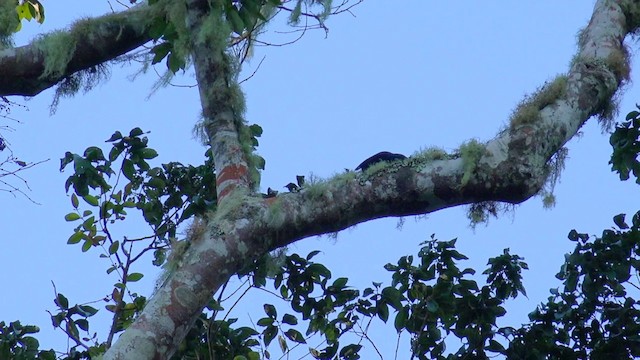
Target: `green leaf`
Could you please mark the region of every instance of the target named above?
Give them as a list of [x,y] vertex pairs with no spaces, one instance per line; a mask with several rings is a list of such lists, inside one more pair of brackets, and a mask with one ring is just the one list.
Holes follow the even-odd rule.
[[70,236],[67,242],[67,244],[75,244],[79,242],[83,239],[84,235],[82,232],[78,231],[76,232]]
[[263,340],[265,344],[265,346],[268,346],[278,333],[278,328],[274,326],[269,326],[264,330],[263,335]]
[[164,17],[160,16],[156,16],[153,20],[148,30],[148,34],[153,40],[157,40],[161,38],[163,35],[168,25],[168,24]]
[[91,243],[93,242],[88,239],[83,243],[81,250],[82,252],[86,252],[91,248],[93,244]]
[[262,135],[263,131],[263,130],[260,126],[256,124],[253,124],[249,126],[252,136],[256,137],[260,137]]
[[277,312],[275,306],[274,306],[270,304],[263,304],[264,310],[267,315],[268,316],[275,319],[277,316]]
[[130,159],[124,159],[122,167],[122,171],[125,177],[130,181],[134,179],[134,175],[135,171],[133,163]]
[[297,25],[299,22],[302,9],[301,8],[302,4],[302,0],[298,0],[296,5],[292,12],[291,13],[289,19],[289,23],[293,25]]
[[336,279],[331,286],[337,289],[341,289],[345,287],[346,283],[348,282],[348,278],[344,277],[343,277]]
[[87,196],[83,196],[84,201],[90,205],[94,206],[98,206],[99,201],[97,197],[95,196],[89,195],[85,195]]
[[129,134],[129,137],[137,137],[143,134],[144,133],[142,129],[138,127],[136,127],[132,129]]
[[70,321],[69,320],[66,324],[66,331],[72,336],[76,338],[80,337],[79,336],[79,332],[74,322]]
[[92,307],[87,305],[81,305],[80,304],[79,309],[82,313],[83,316],[88,317],[95,315],[98,311],[98,309]]
[[105,141],[106,142],[114,142],[114,141],[122,139],[123,137],[120,131],[117,131],[113,133],[110,138]]
[[257,323],[258,326],[269,326],[273,325],[274,321],[274,319],[273,318],[265,317],[258,320]]
[[628,229],[629,227],[629,226],[625,221],[625,214],[617,214],[613,219],[614,222],[618,228],[623,229]]
[[292,325],[296,325],[298,322],[297,318],[293,315],[289,314],[285,314],[282,319],[282,322],[286,324]]
[[119,241],[114,241],[109,247],[108,251],[110,255],[112,255],[116,253],[118,251],[119,247]]
[[68,222],[74,221],[80,219],[81,217],[80,215],[74,212],[75,213],[70,213],[66,214],[64,218]]
[[283,336],[279,336],[278,338],[278,342],[281,350],[282,352],[286,352],[288,348],[286,341]]
[[240,18],[241,18],[246,29],[251,30],[255,27],[257,20],[257,16],[253,13],[245,6],[244,6],[240,8],[239,13]]
[[85,319],[77,319],[79,320],[75,320],[74,322],[78,327],[84,331],[88,331],[89,327],[89,324],[87,320]]
[[397,310],[400,310],[402,307],[401,300],[403,297],[402,293],[398,290],[393,287],[387,287],[382,290],[381,295],[382,293],[382,298],[385,300]]
[[385,304],[380,303],[377,307],[377,314],[380,319],[384,322],[386,323],[388,319],[389,315],[389,310],[387,305]]
[[77,209],[79,205],[79,201],[77,196],[74,192],[74,194],[72,194],[71,199],[72,206],[76,209]]
[[636,111],[632,111],[628,113],[626,117],[626,120],[631,120],[637,118],[640,114],[640,112]]
[[62,294],[60,293],[58,293],[54,302],[57,305],[61,308],[65,310],[67,310],[69,307],[68,299]]
[[132,273],[128,275],[126,279],[130,282],[134,282],[138,281],[143,278],[144,275],[141,273]]
[[177,53],[174,52],[170,53],[167,59],[167,65],[170,70],[174,73],[177,73],[180,69],[184,69],[185,65],[186,65],[184,59],[176,54]]
[[237,10],[234,6],[227,7],[226,14],[227,20],[230,24],[233,31],[239,35],[243,33],[245,26],[243,20]]
[[295,342],[303,344],[307,342],[306,341],[303,336],[300,332],[294,329],[290,329],[285,332],[285,336],[291,340]]
[[409,313],[409,308],[410,307],[406,306],[398,312],[395,318],[394,325],[398,333],[399,333],[405,328]]
[[150,148],[146,148],[142,150],[142,157],[145,159],[152,159],[158,156],[158,154],[156,150]]

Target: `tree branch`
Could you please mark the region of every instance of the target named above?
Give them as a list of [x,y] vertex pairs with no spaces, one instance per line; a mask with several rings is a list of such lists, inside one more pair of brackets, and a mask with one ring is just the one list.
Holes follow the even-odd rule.
[[[217,173],[216,180],[218,203],[236,189],[252,190],[252,183],[257,185],[257,179],[251,180],[248,155],[251,148],[248,144],[241,144],[242,140],[246,141],[250,139],[242,139],[242,132],[246,126],[242,117],[244,109],[244,98],[236,79],[238,72],[226,51],[228,36],[221,36],[219,28],[223,26],[221,9],[210,9],[208,4],[199,0],[187,1],[188,11],[187,25],[192,35],[192,53],[204,118],[202,126],[209,140]],[[206,30],[214,28],[216,32]]]
[[65,41],[75,42],[75,46],[64,68],[45,75],[45,66],[52,56],[50,48],[46,46],[46,41],[52,41],[51,37],[45,36],[34,40],[28,45],[19,47],[0,50],[0,86],[0,96],[17,95],[34,96],[54,85],[73,73],[91,68],[109,61],[134,49],[148,42],[150,38],[146,33],[147,22],[152,16],[154,9],[145,4],[114,14],[110,14],[95,18],[81,20],[73,24],[69,30],[58,32],[50,36],[66,37]]
[[[381,217],[424,214],[451,206],[489,200],[519,203],[539,192],[547,177],[547,162],[578,130],[592,115],[605,114],[613,96],[628,74],[628,65],[622,43],[624,36],[638,27],[628,25],[620,4],[626,4],[638,13],[640,6],[629,1],[613,1],[599,0],[595,7],[593,17],[581,37],[579,53],[567,78],[548,86],[559,91],[541,94],[554,98],[522,104],[521,111],[534,109],[534,116],[514,117],[508,129],[486,144],[473,144],[471,156],[463,150],[454,155],[423,153],[395,163],[375,166],[363,173],[348,172],[322,183],[305,186],[299,193],[289,193],[266,199],[236,191],[229,194],[200,234],[192,239],[183,263],[151,299],[140,316],[105,355],[103,359],[158,359],[170,357],[215,291],[235,272],[245,264],[266,252],[309,236],[340,230],[361,222]],[[207,95],[206,82],[201,82],[201,95]],[[203,99],[203,106],[211,106]],[[220,149],[227,152],[234,147]],[[226,135],[212,133],[213,137]]]

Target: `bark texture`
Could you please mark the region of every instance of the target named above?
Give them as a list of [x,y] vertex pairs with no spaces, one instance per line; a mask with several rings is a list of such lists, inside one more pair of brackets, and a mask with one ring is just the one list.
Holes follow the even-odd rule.
[[[535,115],[512,119],[509,127],[485,144],[469,143],[457,154],[434,154],[429,152],[387,165],[375,166],[364,172],[348,172],[321,183],[304,186],[300,192],[283,194],[266,199],[252,191],[247,155],[241,144],[241,120],[233,104],[225,101],[232,74],[224,59],[224,51],[210,42],[192,40],[193,57],[210,144],[215,155],[219,201],[217,213],[212,215],[198,237],[192,240],[183,263],[151,299],[141,315],[106,353],[104,359],[166,359],[172,355],[211,296],[228,278],[248,262],[269,251],[310,236],[338,231],[359,223],[382,217],[425,214],[449,207],[484,201],[522,202],[540,191],[549,174],[548,162],[590,117],[607,113],[614,94],[628,77],[628,62],[623,43],[625,36],[638,28],[640,5],[634,1],[598,0],[592,18],[580,37],[579,52],[567,75],[542,89],[540,98],[528,105]],[[140,46],[149,40],[143,21],[148,15],[148,8],[141,7],[82,24],[87,31],[76,34],[76,48],[63,74],[42,77],[47,53],[34,45],[0,51],[0,95],[33,95],[55,84],[74,72],[105,62]],[[188,1],[187,26],[192,34],[198,34],[204,22],[210,21],[210,8],[198,0]],[[68,31],[77,33],[76,25]]]

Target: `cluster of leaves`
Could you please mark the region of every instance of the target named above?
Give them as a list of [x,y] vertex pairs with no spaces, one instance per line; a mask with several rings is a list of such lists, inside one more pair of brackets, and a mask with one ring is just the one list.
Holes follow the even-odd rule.
[[[64,216],[67,221],[82,221],[69,239],[69,243],[77,243],[83,240],[83,252],[92,247],[102,245],[108,234],[98,234],[98,226],[102,224],[103,233],[107,225],[126,218],[126,209],[139,209],[145,220],[152,228],[155,238],[165,242],[171,238],[175,238],[178,225],[197,214],[203,214],[206,210],[215,207],[216,201],[215,176],[210,150],[206,152],[207,159],[204,164],[196,167],[173,162],[152,169],[147,160],[154,158],[158,155],[156,151],[148,146],[148,140],[141,129],[135,128],[125,137],[118,130],[106,141],[113,144],[107,158],[99,147],[88,147],[82,155],[67,152],[61,160],[61,170],[73,163],[74,172],[65,182],[66,191],[73,187],[71,201],[75,211]],[[91,210],[79,211],[79,198],[91,207],[97,208],[97,215]],[[113,255],[118,249],[117,241],[112,243],[109,252]],[[120,170],[114,171],[113,164],[120,160]],[[108,180],[115,175],[115,184],[111,185]],[[120,184],[121,177],[125,178],[126,184]],[[91,195],[90,189],[96,193]]]
[[[352,328],[355,320],[346,308],[337,313],[336,309],[344,308],[358,297],[359,291],[347,287],[347,278],[342,277],[330,282],[332,276],[330,271],[322,264],[310,260],[320,252],[314,251],[303,258],[296,254],[287,256],[280,270],[273,278],[273,287],[279,292],[280,296],[290,304],[292,310],[301,315],[301,319],[308,322],[305,336],[293,327],[298,324],[298,317],[292,314],[284,314],[281,321],[277,322],[277,313],[274,306],[266,303],[264,307],[267,316],[258,321],[258,326],[264,326],[262,333],[264,342],[267,347],[280,331],[284,336],[279,336],[278,340],[281,350],[285,353],[289,348],[286,339],[299,344],[306,344],[306,338],[317,333],[322,335],[327,345],[324,349],[309,348],[312,357],[319,359],[327,359],[332,358],[336,355],[343,359],[356,359],[360,346],[352,344],[340,348],[339,338]],[[266,283],[259,269],[254,275],[254,285],[263,287]],[[286,324],[291,326],[286,330],[282,327]]]
[[[252,328],[248,327],[242,327],[234,328],[233,324],[237,322],[236,318],[216,320],[214,315],[208,317],[206,313],[202,313],[195,325],[191,328],[179,350],[172,358],[172,360],[191,359],[222,359],[245,360],[259,360],[261,355],[252,348],[260,344],[256,338],[258,332]],[[219,305],[215,305],[215,310],[223,310]]]
[[[392,272],[392,285],[379,291],[379,287],[366,289],[364,295],[370,297],[360,304],[363,313],[376,316],[386,322],[389,316],[389,307],[393,308],[396,312],[394,324],[398,333],[405,331],[411,335],[412,353],[420,359],[469,358],[488,358],[487,352],[499,353],[505,348],[494,338],[499,332],[495,321],[507,312],[502,306],[505,300],[516,297],[518,293],[526,294],[521,279],[521,269],[527,269],[527,265],[518,255],[511,255],[506,248],[501,256],[489,259],[489,267],[483,274],[487,275],[487,284],[480,288],[476,281],[467,277],[474,274],[475,270],[468,268],[461,270],[457,265],[457,261],[468,258],[455,249],[455,239],[450,241],[437,241],[433,238],[424,243],[418,254],[419,260],[415,266],[413,256],[403,256],[396,265],[388,264],[385,268]],[[446,348],[445,339],[450,333],[462,341],[462,345],[455,353],[444,356]]]
[[637,275],[640,270],[640,211],[633,216],[631,225],[626,223],[624,214],[617,215],[613,220],[617,229],[605,229],[600,237],[594,237],[572,230],[569,234],[569,239],[577,243],[574,251],[566,256],[566,262],[556,276],[564,285],[562,289],[552,289],[549,300],[529,315],[531,323],[513,333],[513,338],[506,354],[514,358],[539,358],[545,355],[565,359],[624,359],[640,357],[640,303],[637,299],[638,284],[631,281],[633,274]]
[[33,359],[44,360],[56,360],[56,353],[52,350],[39,350],[39,341],[31,335],[39,332],[38,326],[28,325],[24,326],[18,321],[12,322],[7,325],[4,321],[0,321],[0,359],[23,360],[29,360]]
[[262,9],[265,7],[273,8],[279,6],[283,2],[280,0],[234,0],[225,2],[224,7],[225,16],[233,31],[238,35],[242,35],[246,32],[252,32],[255,28],[259,20],[264,22],[268,21]]
[[[640,163],[638,160],[638,155],[640,152],[640,112],[636,111],[631,111],[626,117],[626,121],[618,124],[610,138],[610,143],[614,149],[609,163],[612,164],[612,170],[617,172],[622,180],[628,180],[631,172],[636,179],[636,183],[640,184]],[[640,110],[640,106],[636,107]]]
[[[88,318],[94,316],[99,310],[89,305],[77,305],[70,306],[68,299],[62,293],[57,293],[54,302],[58,308],[58,312],[54,314],[50,313],[53,326],[62,330],[69,338],[73,343],[68,352],[66,359],[76,359],[91,358],[103,353],[106,349],[104,344],[97,344],[97,333],[91,335],[83,336],[80,333],[81,329],[84,333],[89,334],[89,322]],[[93,342],[93,346],[89,347],[82,346],[89,341]]]
[[[480,289],[475,281],[463,278],[474,273],[472,269],[460,270],[454,262],[467,257],[454,250],[455,240],[443,242],[432,239],[424,243],[418,255],[420,260],[418,265],[413,265],[413,256],[402,257],[397,265],[387,264],[386,269],[392,272],[392,285],[382,288],[382,283],[374,283],[374,287],[365,289],[362,293],[348,286],[348,279],[343,277],[330,282],[331,273],[324,265],[310,261],[318,252],[312,252],[305,259],[296,254],[287,256],[280,270],[274,275],[268,275],[267,264],[259,261],[252,273],[254,287],[265,287],[267,278],[271,278],[280,298],[288,302],[292,310],[299,315],[287,313],[279,317],[275,305],[264,304],[265,317],[258,320],[257,325],[265,328],[261,332],[265,348],[277,337],[280,350],[285,353],[291,349],[289,341],[297,345],[304,344],[315,334],[320,334],[327,346],[321,349],[310,347],[309,352],[315,359],[360,359],[361,343],[350,343],[341,347],[339,339],[348,334],[354,334],[361,339],[367,337],[362,322],[377,318],[387,323],[392,309],[396,311],[394,325],[398,333],[405,331],[412,335],[412,351],[420,358],[441,358],[445,348],[441,328],[466,342],[454,356],[482,356],[487,351],[500,352],[504,350],[503,346],[493,339],[496,333],[496,319],[506,313],[501,305],[506,299],[525,292],[520,271],[528,267],[519,256],[509,254],[508,249],[500,256],[489,260],[490,267],[485,272],[489,283]],[[294,327],[299,325],[299,317],[308,324],[304,335]],[[265,349],[265,357],[269,359],[270,353]]]
[[[168,16],[158,16],[151,20],[149,28],[149,34],[156,44],[151,50],[153,57],[152,64],[158,63],[166,58],[166,63],[169,70],[174,73],[180,70],[184,70],[186,65],[186,54],[178,50],[185,41],[182,30],[184,19],[173,19]],[[249,37],[258,26],[260,22],[264,23],[272,10],[281,4],[281,0],[227,0],[219,3],[230,30],[242,37]],[[149,6],[160,5],[158,0],[149,0]],[[231,34],[219,34],[227,39]],[[214,30],[225,32],[224,28]]]
[[[459,269],[457,262],[468,258],[454,249],[456,241],[427,240],[419,251],[416,265],[413,256],[404,256],[395,265],[389,264],[384,267],[392,273],[392,286],[383,287],[379,282],[361,292],[348,287],[346,278],[338,278],[330,284],[331,272],[322,265],[309,260],[318,253],[314,251],[304,259],[295,254],[286,257],[285,263],[275,276],[268,276],[263,263],[252,271],[254,286],[265,287],[267,278],[272,278],[275,289],[308,324],[305,336],[295,328],[299,323],[299,315],[284,313],[281,317],[273,304],[264,304],[265,316],[258,321],[265,346],[277,337],[282,352],[291,350],[289,343],[304,344],[315,334],[321,334],[328,346],[320,350],[309,348],[311,355],[318,359],[359,359],[360,343],[339,347],[341,337],[350,333],[363,338],[367,337],[355,329],[366,319],[378,318],[384,322],[389,320],[391,310],[395,311],[394,325],[398,333],[410,333],[413,356],[419,359],[446,359],[463,358],[486,359],[500,355],[515,359],[552,357],[565,359],[600,358],[606,354],[619,358],[640,357],[640,303],[627,294],[632,274],[638,272],[640,265],[640,212],[633,216],[632,226],[625,223],[623,214],[613,218],[618,230],[605,230],[602,236],[591,240],[588,235],[570,231],[569,240],[578,242],[575,250],[568,255],[557,277],[564,282],[564,290],[552,289],[550,299],[530,314],[530,323],[518,329],[511,327],[498,327],[495,321],[506,313],[504,301],[526,293],[522,280],[522,270],[529,268],[522,258],[505,249],[502,254],[489,260],[485,272],[487,285],[479,287],[476,281],[468,277],[476,272],[472,269]],[[460,339],[460,348],[448,352],[445,345],[450,335]]]
[[41,24],[45,21],[45,14],[43,5],[37,0],[21,0],[16,8],[16,11],[20,22],[17,29],[15,31],[20,31],[22,23],[20,21],[24,19],[28,21],[34,20]]
[[[245,50],[240,51],[242,61],[247,56],[255,35],[280,11],[289,12],[289,23],[297,26],[302,16],[312,17],[319,23],[319,27],[325,28],[324,22],[332,12],[332,0],[295,0],[292,8],[284,6],[288,1],[276,0],[224,0],[217,2],[212,2],[212,6],[219,6],[219,10],[223,15],[227,27],[220,27],[214,31],[230,32],[217,34],[217,36],[222,36],[231,47],[237,45]],[[166,64],[169,70],[174,73],[185,68],[187,63],[186,59],[188,55],[182,48],[186,41],[182,30],[184,19],[173,19],[169,16],[156,16],[151,21],[149,27],[149,34],[156,44],[151,50],[153,57],[152,64],[156,64],[166,59]],[[320,6],[322,10],[317,13],[307,12],[303,9],[316,6]],[[165,5],[158,0],[150,0],[148,5]]]
[[11,35],[16,32],[20,31],[22,27],[22,21],[23,19],[28,21],[35,20],[39,23],[43,23],[45,18],[44,15],[44,8],[38,0],[15,0],[11,1],[3,1],[0,5],[0,47],[11,46]]
[[[148,140],[141,129],[135,128],[126,136],[117,130],[106,142],[112,145],[107,155],[98,147],[88,147],[82,155],[67,152],[61,160],[60,171],[71,165],[74,171],[65,183],[66,191],[72,190],[71,201],[74,211],[64,216],[67,221],[79,223],[68,240],[69,244],[81,243],[83,252],[95,247],[103,249],[101,257],[111,259],[107,273],[117,272],[119,280],[105,301],[111,301],[105,308],[115,315],[110,337],[128,327],[145,305],[146,298],[135,293],[128,292],[128,284],[138,281],[145,275],[133,271],[133,264],[146,252],[153,251],[154,256],[153,265],[160,266],[167,261],[167,254],[180,224],[196,215],[202,215],[208,210],[215,208],[216,199],[215,175],[210,150],[205,154],[207,158],[204,164],[196,167],[173,162],[152,168],[148,161],[157,157],[157,152],[148,146]],[[59,312],[50,315],[54,326],[61,329],[77,344],[71,349],[70,358],[86,358],[104,352],[108,344],[97,342],[95,335],[90,334],[88,318],[94,315],[98,310],[86,305],[69,306],[68,300],[61,294],[57,294],[55,302]],[[126,219],[129,211],[134,209],[139,211],[151,229],[151,235],[136,240],[128,237],[117,238],[112,231],[115,223]],[[146,240],[146,247],[139,249],[133,246]],[[75,349],[81,346],[87,350],[80,352]],[[86,332],[88,336],[80,337],[80,331]],[[90,347],[86,345],[86,341],[95,341]],[[125,302],[127,292],[131,300]],[[82,207],[80,199],[85,203]]]

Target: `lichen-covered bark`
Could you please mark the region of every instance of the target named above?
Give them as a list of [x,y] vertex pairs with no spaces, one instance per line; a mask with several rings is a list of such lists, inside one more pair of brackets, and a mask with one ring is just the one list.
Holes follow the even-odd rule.
[[[192,50],[207,129],[218,170],[219,202],[216,214],[210,214],[206,231],[192,241],[182,264],[151,299],[141,315],[106,353],[103,359],[165,359],[171,356],[213,293],[244,264],[269,251],[309,236],[337,231],[361,222],[383,217],[424,214],[448,207],[482,201],[522,202],[537,193],[546,181],[548,161],[579,129],[591,116],[606,113],[613,95],[628,75],[628,66],[622,42],[627,33],[637,30],[640,11],[640,4],[634,1],[599,0],[595,5],[593,17],[581,35],[579,51],[561,90],[554,89],[553,96],[522,107],[533,113],[516,121],[486,144],[469,143],[457,154],[445,156],[425,153],[391,164],[374,167],[362,173],[347,172],[324,182],[305,186],[300,192],[283,194],[266,199],[252,191],[247,169],[247,157],[240,140],[237,110],[225,92],[229,87],[229,70],[219,46],[207,41],[198,41],[203,23],[212,21],[210,9],[198,0],[189,0],[187,24],[194,37]],[[54,83],[56,79],[38,79],[44,68],[41,54],[27,46],[17,58],[17,50],[0,51],[0,73],[26,77],[26,83],[0,78],[0,94],[27,92],[33,94]],[[90,45],[80,39],[66,71],[107,60],[107,49],[131,49],[138,42],[146,41],[141,29],[134,30],[132,25],[125,25],[127,41],[103,37],[101,57],[90,57],[87,50]],[[95,36],[104,36],[111,28],[106,26],[95,32]],[[125,14],[121,20],[129,24]]]
[[244,99],[236,81],[237,72],[233,66],[232,60],[227,53],[228,37],[231,31],[223,20],[224,16],[222,10],[196,0],[188,0],[187,4],[188,12],[187,24],[192,38],[191,44],[192,54],[202,107],[203,121],[202,126],[209,140],[217,173],[217,196],[220,201],[233,192],[242,189],[247,190],[251,188],[247,155],[240,140],[240,130],[243,125]]

